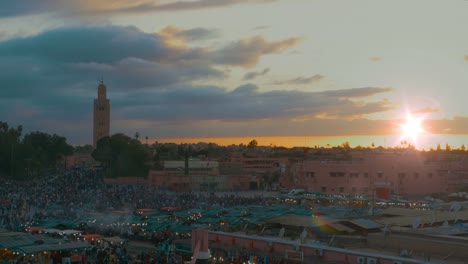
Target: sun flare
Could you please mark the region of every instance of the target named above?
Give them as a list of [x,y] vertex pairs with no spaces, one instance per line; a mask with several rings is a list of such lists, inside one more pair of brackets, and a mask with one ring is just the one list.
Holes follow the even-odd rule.
[[417,142],[418,137],[426,132],[424,129],[423,122],[424,120],[422,116],[416,117],[410,114],[406,114],[406,120],[404,124],[400,124],[400,126],[402,134],[401,139],[406,141],[407,140],[411,140],[413,144],[416,144]]

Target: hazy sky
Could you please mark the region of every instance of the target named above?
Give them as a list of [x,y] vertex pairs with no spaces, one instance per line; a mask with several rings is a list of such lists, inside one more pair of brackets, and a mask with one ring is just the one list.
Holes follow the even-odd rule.
[[111,133],[121,132],[131,135],[137,132],[152,139],[223,137],[334,136],[345,137],[401,134],[400,127],[408,113],[423,120],[425,134],[468,135],[468,33],[468,0],[391,0],[187,0],[183,1],[155,0],[40,0],[0,1],[0,119],[12,125],[24,125],[27,131],[36,130],[64,135],[71,144],[92,143],[92,109],[100,77],[104,78],[111,101]]

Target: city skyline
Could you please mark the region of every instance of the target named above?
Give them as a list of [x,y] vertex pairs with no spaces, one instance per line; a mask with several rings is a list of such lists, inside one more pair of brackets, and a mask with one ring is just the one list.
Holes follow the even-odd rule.
[[405,141],[419,148],[428,149],[437,145],[458,147],[468,141],[468,111],[465,107],[465,92],[468,85],[468,37],[463,32],[463,25],[467,23],[468,1],[372,1],[248,0],[140,1],[66,1],[46,0],[42,1],[13,1],[0,4],[0,66],[0,119],[12,125],[23,125],[26,130],[37,130],[64,135],[70,144],[92,144],[93,116],[93,100],[101,76],[108,87],[108,98],[112,99],[111,133],[139,134],[153,141],[236,143],[256,139],[263,145],[303,146],[332,145],[348,142],[353,146],[395,146]]

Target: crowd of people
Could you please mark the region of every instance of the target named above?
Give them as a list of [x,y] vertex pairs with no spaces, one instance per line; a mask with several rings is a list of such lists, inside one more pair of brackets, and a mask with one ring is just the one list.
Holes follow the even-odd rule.
[[[215,206],[228,207],[240,205],[263,204],[267,202],[263,196],[251,196],[245,197],[231,193],[218,194],[205,192],[197,193],[175,193],[162,190],[146,185],[106,185],[100,171],[86,169],[72,170],[25,182],[21,181],[4,180],[0,188],[0,228],[9,231],[24,231],[29,227],[50,220],[79,220],[84,214],[92,212],[114,212],[120,210],[133,212],[141,208],[152,208],[157,210],[163,208],[177,208],[181,210],[195,208],[208,210]],[[126,251],[114,248],[113,250],[95,246],[93,251],[88,251],[83,255],[86,263],[129,263],[129,260],[142,263],[181,263],[181,258],[173,252],[167,254],[160,250],[132,255],[127,255]],[[149,240],[157,247],[163,243],[172,243],[173,236],[169,230],[149,230]],[[114,235],[129,237],[126,230],[121,230]],[[80,226],[71,226],[70,229],[80,229]],[[92,230],[98,232],[101,230]]]
[[135,210],[139,208],[149,208],[158,209],[166,207],[178,208],[182,210],[192,208],[202,208],[207,209],[211,206],[219,206],[228,207],[238,205],[260,204],[264,203],[264,197],[243,197],[232,194],[215,195],[211,193],[174,193],[163,191],[149,185],[128,185],[122,186],[105,184],[98,170],[69,170],[57,175],[25,182],[12,181],[4,180],[0,188],[0,226],[8,230],[18,230],[34,221],[41,221],[49,219],[62,219],[71,220],[79,218],[81,213],[97,211],[102,212],[106,210]]

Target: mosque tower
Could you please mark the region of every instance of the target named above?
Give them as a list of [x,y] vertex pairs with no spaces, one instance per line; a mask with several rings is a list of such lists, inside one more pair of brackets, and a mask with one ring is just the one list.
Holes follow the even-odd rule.
[[106,86],[102,78],[98,87],[98,95],[97,99],[94,99],[94,107],[93,130],[93,147],[96,148],[98,142],[102,137],[109,136],[110,132],[110,101],[107,97],[106,90]]

